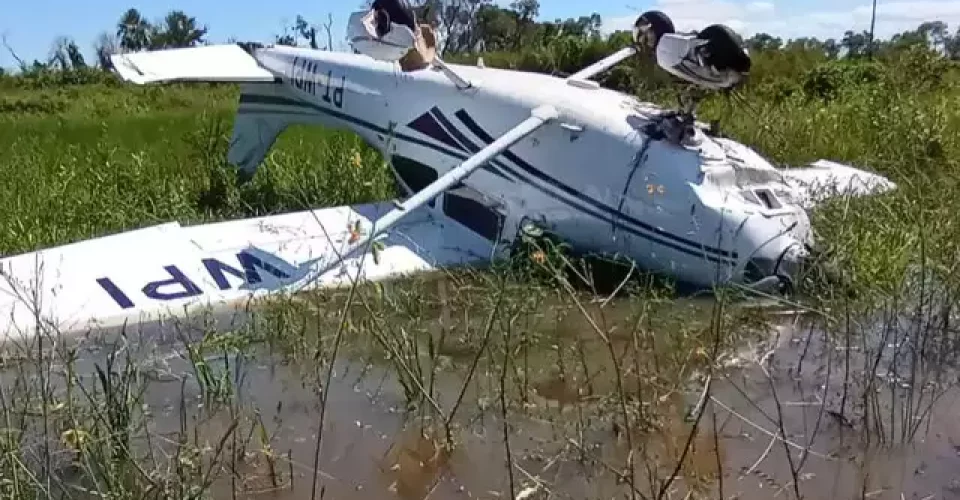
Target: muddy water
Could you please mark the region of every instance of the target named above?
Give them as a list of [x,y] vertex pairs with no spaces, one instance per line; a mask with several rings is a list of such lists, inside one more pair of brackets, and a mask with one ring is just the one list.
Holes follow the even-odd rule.
[[[434,436],[422,437],[420,420],[403,414],[405,399],[384,377],[384,371],[373,368],[361,377],[357,363],[341,362],[329,389],[320,454],[320,468],[315,482],[328,498],[498,498],[509,489],[500,418],[495,413],[457,433],[458,446],[451,452],[445,451]],[[317,390],[302,382],[302,374],[286,366],[247,366],[241,399],[248,408],[260,408],[276,461],[271,464],[257,437],[252,438],[242,464],[225,463],[227,469],[237,468],[240,477],[218,481],[214,489],[217,498],[229,498],[235,490],[240,498],[311,499],[321,410]],[[565,446],[552,423],[518,418],[513,419],[510,442],[516,464],[515,481],[518,490],[532,483],[520,467],[550,483],[553,490],[574,498],[608,498],[620,489],[613,481],[563,458]],[[159,413],[154,433],[174,435],[180,427],[178,415],[181,398],[179,384],[172,383],[168,390],[153,390],[148,404]],[[213,443],[229,428],[230,420],[222,415],[203,424],[205,436]],[[202,405],[196,392],[188,390],[187,399]],[[171,368],[178,369],[180,363],[171,363]]]
[[[780,324],[779,333],[754,360],[743,360],[743,366],[721,378],[712,394],[717,425],[725,455],[724,496],[743,498],[796,497],[796,488],[805,498],[960,499],[960,407],[956,373],[933,373],[896,366],[893,342],[883,346],[879,357],[877,344],[866,357],[862,346],[826,342],[822,331],[796,320]],[[713,426],[713,414],[708,411],[705,420]]]
[[[893,376],[889,363],[874,367],[869,356],[824,340],[821,330],[790,315],[776,321],[774,331],[739,349],[723,372],[713,374],[710,396],[703,398],[702,377],[686,371],[692,382],[679,390],[650,375],[682,363],[696,353],[665,350],[662,357],[634,360],[624,353],[637,336],[623,332],[634,306],[611,301],[604,310],[612,328],[608,345],[581,315],[567,314],[538,325],[547,341],[510,354],[511,366],[503,376],[502,366],[485,358],[477,364],[471,384],[462,385],[474,355],[451,344],[443,348],[432,394],[446,415],[461,399],[452,436],[457,444],[449,451],[441,446],[445,435],[428,401],[411,411],[397,378],[396,365],[368,355],[351,341],[344,347],[327,384],[326,364],[302,358],[291,360],[263,346],[205,358],[200,372],[168,327],[142,333],[135,363],[148,377],[142,406],[148,425],[135,441],[148,466],[162,468],[180,442],[203,448],[207,463],[214,463],[212,491],[214,498],[264,498],[290,500],[313,498],[492,498],[516,496],[527,498],[629,498],[634,488],[638,498],[720,498],[759,499],[802,498],[960,498],[960,407],[949,384],[941,384],[937,402],[912,444],[880,443],[877,430],[865,431],[864,421],[890,421],[890,415],[923,413],[929,394],[906,411],[904,381]],[[689,300],[660,311],[691,323],[709,320],[710,301]],[[92,378],[94,363],[104,364],[104,354],[117,348],[102,348],[85,352],[73,369]],[[884,401],[857,405],[863,389],[843,381],[882,379],[870,392]],[[646,339],[665,343],[686,333],[662,325]],[[700,400],[707,399],[692,448],[684,453]],[[518,395],[507,403],[505,427],[499,384],[511,386]],[[679,478],[663,487],[681,455],[688,461]],[[619,394],[645,402],[628,409]],[[609,346],[613,346],[622,376],[617,378]],[[229,388],[229,397],[213,398],[217,387]],[[5,383],[28,372],[22,367],[17,375],[3,375]],[[863,407],[879,409],[865,419]],[[623,412],[630,414],[630,425],[624,425]],[[635,473],[625,466],[632,456]],[[898,404],[884,400],[891,393]]]

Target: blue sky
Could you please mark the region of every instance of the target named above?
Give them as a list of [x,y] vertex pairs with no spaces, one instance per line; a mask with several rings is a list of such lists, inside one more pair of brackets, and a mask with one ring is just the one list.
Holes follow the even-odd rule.
[[[149,19],[158,19],[171,9],[182,9],[210,27],[209,38],[214,41],[224,41],[232,35],[241,39],[268,41],[300,13],[316,24],[325,21],[328,13],[333,15],[335,41],[343,36],[343,23],[350,11],[358,10],[361,0],[314,2],[298,0],[196,0],[191,2],[163,0],[133,2],[121,0],[94,0],[89,3],[63,0],[8,0],[0,16],[0,32],[22,59],[46,59],[54,38],[63,35],[73,37],[87,56],[92,58],[93,44],[102,31],[113,32],[120,15],[129,7],[136,7]],[[541,18],[581,16],[589,10],[601,13],[607,29],[624,28],[643,10],[657,8],[672,16],[680,29],[696,29],[715,22],[724,22],[745,35],[762,31],[787,38],[805,35],[840,37],[846,29],[869,29],[870,0],[591,0],[586,8],[581,0],[541,0]],[[947,22],[952,32],[960,23],[960,0],[879,0],[877,28],[878,35],[883,36],[914,27],[924,20],[937,19]],[[14,67],[14,61],[5,48],[0,50],[0,67]],[[505,6],[510,0],[499,0]]]

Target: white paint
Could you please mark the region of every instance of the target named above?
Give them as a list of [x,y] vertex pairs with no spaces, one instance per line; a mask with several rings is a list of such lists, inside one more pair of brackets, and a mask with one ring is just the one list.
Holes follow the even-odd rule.
[[257,64],[240,46],[232,44],[217,45],[171,49],[154,52],[140,52],[111,55],[111,60],[120,76],[125,79],[140,84],[175,80],[190,81],[217,81],[232,82],[247,81],[272,82],[274,75]]
[[807,208],[812,208],[819,203],[838,196],[862,196],[892,190],[896,185],[884,177],[839,163],[821,159],[812,163],[806,168],[784,169],[784,175],[796,188],[797,196],[791,201]]
[[[82,333],[87,330],[179,316],[205,306],[243,305],[247,300],[287,292],[318,263],[334,259],[351,236],[350,228],[359,221],[364,226],[390,208],[389,202],[318,210],[189,227],[169,223],[2,259],[0,265],[0,339],[7,342],[35,335],[38,324],[35,305],[39,303],[40,331],[49,335]],[[386,233],[377,264],[369,253],[348,259],[310,284],[312,288],[349,286],[357,275],[358,266],[363,265],[359,279],[378,281],[451,266],[481,265],[491,252],[491,245],[452,221],[438,219],[422,211]],[[221,290],[203,260],[213,258],[233,268],[241,268],[237,255],[241,250],[270,263],[288,275],[287,279],[277,278],[260,268],[261,283],[251,283],[223,272],[230,288]],[[160,301],[146,296],[142,290],[148,283],[171,279],[164,266],[176,266],[201,292],[189,297]],[[107,277],[134,305],[124,310],[96,280]],[[158,290],[167,293],[185,290],[180,284],[170,284]]]
[[394,62],[398,61],[414,47],[416,42],[416,37],[409,27],[391,22],[390,30],[381,38],[376,37],[376,22],[374,10],[352,13],[347,24],[347,38],[354,47],[361,52],[379,60]]
[[[190,53],[165,51],[137,55],[140,66],[153,68],[152,81],[203,78],[201,58],[206,57],[211,79],[246,76],[256,79],[261,70],[276,76],[280,84],[244,83],[228,159],[250,173],[257,169],[279,132],[292,123],[350,129],[394,161],[394,168],[430,167],[438,178],[409,197],[399,212],[343,207],[316,212],[334,238],[328,240],[315,222],[300,214],[171,231],[169,246],[140,247],[145,240],[119,238],[102,252],[71,252],[72,266],[92,268],[63,283],[78,290],[64,307],[73,314],[82,309],[82,298],[95,294],[89,280],[115,266],[124,266],[123,289],[138,292],[148,281],[162,279],[162,263],[173,258],[189,272],[199,272],[196,262],[208,256],[226,259],[250,244],[280,257],[289,271],[288,279],[263,283],[251,291],[219,290],[211,280],[198,282],[204,300],[230,301],[299,287],[312,281],[314,272],[319,272],[318,286],[344,285],[356,260],[348,257],[343,265],[320,258],[345,245],[346,223],[359,219],[362,228],[391,226],[384,264],[366,269],[371,280],[454,265],[478,263],[493,253],[493,245],[442,215],[441,209],[417,208],[458,181],[487,199],[481,204],[507,216],[498,244],[511,239],[523,218],[536,221],[580,251],[631,256],[641,268],[660,271],[702,287],[756,280],[745,272],[750,263],[767,277],[783,270],[776,263],[803,259],[801,249],[814,242],[806,209],[813,203],[812,189],[846,184],[863,171],[819,165],[807,170],[780,171],[746,145],[708,135],[701,123],[689,130],[693,134],[680,142],[666,139],[673,129],[669,111],[609,89],[570,84],[571,80],[542,74],[460,65],[401,72],[395,63],[365,55],[276,46],[257,49],[242,62],[223,70],[216,51]],[[625,49],[576,73],[584,79],[630,55]],[[159,304],[137,302],[136,312],[192,303],[193,298]],[[110,310],[101,300],[88,316],[130,315]],[[141,251],[149,268],[122,256]],[[122,71],[121,75],[139,84],[145,81]],[[475,206],[464,211],[469,215],[487,209]],[[762,199],[776,196],[769,208]],[[874,191],[896,187],[889,182]],[[239,58],[243,53],[222,50]]]

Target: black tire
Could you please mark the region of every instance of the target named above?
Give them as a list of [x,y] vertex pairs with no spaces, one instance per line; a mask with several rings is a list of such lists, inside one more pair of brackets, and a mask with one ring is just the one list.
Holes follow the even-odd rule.
[[738,41],[739,37],[734,31],[724,25],[715,24],[707,27],[697,34],[697,38],[707,41],[708,56],[706,62],[710,65],[722,70],[731,69],[740,73],[748,73],[751,68],[751,60],[749,56],[743,49]]
[[635,29],[643,22],[650,24],[654,34],[654,46],[655,48],[662,35],[675,32],[675,27],[670,18],[664,12],[655,10],[645,12],[638,17],[634,24]]
[[389,14],[386,10],[380,9],[376,11],[376,33],[378,37],[382,37],[386,35],[390,30],[391,21]]
[[[401,0],[375,0],[372,5],[372,8],[378,11],[378,15],[382,12],[386,13],[386,18],[391,22],[407,26],[412,31],[416,32],[415,17],[412,9]],[[380,30],[379,25],[379,16],[378,19],[378,31]],[[389,22],[387,25],[387,31],[389,31]]]

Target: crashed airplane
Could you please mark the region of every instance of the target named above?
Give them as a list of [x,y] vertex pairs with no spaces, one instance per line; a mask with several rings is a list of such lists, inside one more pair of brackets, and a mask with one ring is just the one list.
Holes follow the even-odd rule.
[[348,129],[385,156],[405,193],[403,200],[347,206],[186,227],[172,222],[15,256],[0,260],[0,329],[8,339],[33,334],[38,326],[73,332],[137,322],[165,315],[184,315],[193,308],[238,303],[276,293],[346,285],[355,279],[375,281],[455,266],[482,266],[505,255],[518,235],[533,228],[553,235],[579,252],[628,256],[641,268],[705,288],[731,283],[755,286],[788,283],[814,245],[807,211],[828,196],[876,193],[896,187],[881,176],[825,160],[802,167],[779,169],[745,145],[713,134],[687,110],[668,110],[601,86],[590,78],[639,53],[633,45],[566,77],[442,62],[430,26],[392,23],[384,36],[376,12],[357,12],[350,20],[351,54],[294,47],[229,44],[113,55],[114,68],[123,79],[138,84],[178,81],[237,83],[241,91],[228,158],[246,176],[253,175],[282,131],[293,123]]

